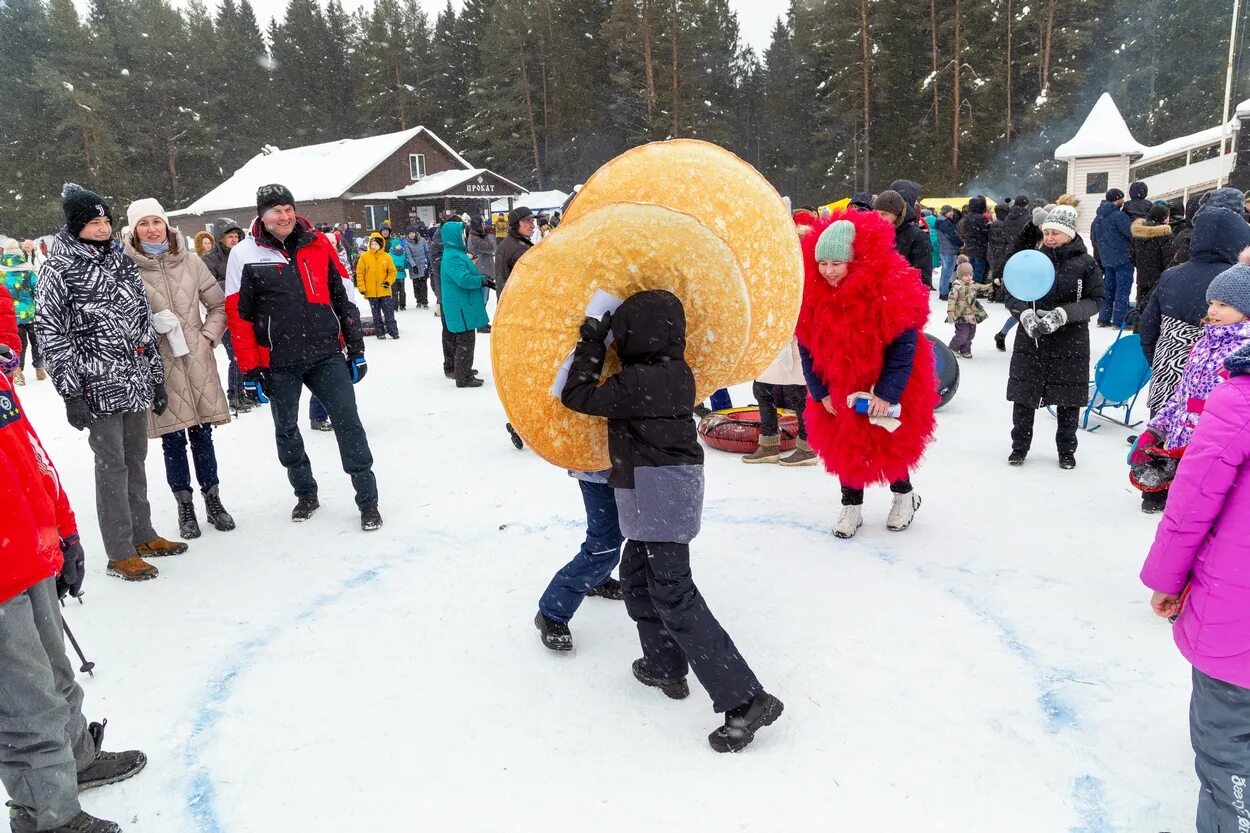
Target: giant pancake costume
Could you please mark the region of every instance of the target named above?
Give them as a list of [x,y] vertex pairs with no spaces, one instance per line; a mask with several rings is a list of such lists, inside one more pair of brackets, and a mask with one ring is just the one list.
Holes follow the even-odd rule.
[[[560,369],[577,343],[579,326],[597,289],[619,300],[648,289],[667,289],[682,301],[687,319],[687,360],[693,370],[700,399],[721,387],[750,380],[764,370],[793,335],[803,290],[803,260],[789,212],[774,188],[751,166],[717,145],[695,140],[675,140],[636,147],[601,167],[581,189],[558,228],[519,260],[507,283],[492,327],[492,358],[497,391],[512,426],[535,452],[556,466],[590,472],[609,468],[606,421],[568,411],[553,392]],[[605,376],[615,371],[613,352]]]

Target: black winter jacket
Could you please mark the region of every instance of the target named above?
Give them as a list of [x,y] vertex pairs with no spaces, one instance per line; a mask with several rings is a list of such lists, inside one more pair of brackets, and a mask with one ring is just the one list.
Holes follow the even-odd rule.
[[1142,310],[1157,285],[1164,270],[1169,268],[1174,254],[1174,243],[1171,226],[1164,224],[1157,224],[1140,218],[1132,223],[1132,256],[1136,270],[1137,292],[1137,308]]
[[1034,249],[1040,244],[1042,235],[1040,231],[1032,222],[1032,211],[1027,207],[1013,206],[1004,223],[1004,233],[1006,241],[1006,259],[1023,250]]
[[563,405],[577,412],[607,418],[609,454],[612,466],[608,482],[616,491],[622,533],[631,540],[688,543],[698,533],[703,501],[703,452],[694,423],[695,383],[693,372],[684,359],[686,322],[681,302],[670,292],[654,290],[637,293],[626,300],[612,317],[611,331],[623,369],[599,385],[607,349],[603,342],[579,340],[562,397]]
[[1237,214],[1229,210],[1207,208],[1198,214],[1194,224],[1188,261],[1165,271],[1145,307],[1138,329],[1144,354],[1153,367],[1149,404],[1152,413],[1156,412],[1170,397],[1178,383],[1190,350],[1201,334],[1202,321],[1207,312],[1206,290],[1215,277],[1236,263],[1240,251],[1250,244],[1250,226]]
[[1018,327],[1010,365],[1007,400],[1028,405],[1083,406],[1089,399],[1090,353],[1089,320],[1100,311],[1105,296],[1102,272],[1086,249],[1083,239],[1079,236],[1066,245],[1053,249],[1044,247],[1040,250],[1055,264],[1056,276],[1052,290],[1034,304],[1008,296],[1006,306],[1014,316],[1036,307],[1038,314],[1061,307],[1066,311],[1068,323],[1052,334],[1039,337],[1036,341]]
[[42,354],[58,394],[67,399],[82,396],[96,416],[147,411],[153,403],[155,385],[164,382],[164,371],[145,289],[135,262],[109,245],[98,247],[78,239],[63,228],[54,238],[49,256],[41,266],[35,288],[36,308],[35,328]]
[[508,236],[499,244],[495,258],[495,279],[497,287],[497,292],[502,293],[507,280],[510,276],[516,263],[533,245],[530,240],[522,236],[518,230],[510,226]]
[[968,203],[968,211],[961,224],[960,232],[963,240],[965,253],[970,258],[988,258],[989,236],[990,221],[986,219],[987,202],[982,197],[975,197]]

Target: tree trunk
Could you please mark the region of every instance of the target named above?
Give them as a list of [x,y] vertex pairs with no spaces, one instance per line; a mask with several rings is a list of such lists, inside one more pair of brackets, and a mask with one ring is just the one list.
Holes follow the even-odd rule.
[[401,69],[401,65],[397,62],[394,66],[395,81],[396,87],[396,97],[399,107],[399,117],[401,130],[407,130],[405,100],[407,92],[402,82]]
[[1043,50],[1041,92],[1044,97],[1048,91],[1054,22],[1057,0],[1048,0],[1048,12],[1045,25],[1043,40]]
[[647,97],[648,132],[650,132],[654,125],[656,100],[656,92],[653,55],[652,54],[652,37],[650,19],[650,0],[642,0],[642,41],[644,68],[644,73]]
[[1013,66],[1012,51],[1013,19],[1012,0],[1006,0],[1007,5],[1006,62],[1006,141],[1010,144],[1012,135],[1012,106],[1013,102],[1012,73]]
[[940,126],[940,105],[937,78],[938,74],[938,50],[937,27],[936,0],[931,0],[931,41],[932,69],[931,83],[933,96],[933,117],[935,134]]
[[671,72],[671,98],[672,136],[677,137],[680,132],[680,126],[678,100],[679,86],[679,58],[677,34],[679,25],[676,0],[672,0],[671,7],[672,12],[670,20]]
[[860,10],[862,61],[863,109],[864,134],[863,151],[864,190],[871,190],[870,181],[870,152],[871,148],[870,109],[871,76],[870,59],[870,39],[867,0],[860,0]]
[[540,153],[538,133],[536,124],[532,88],[529,77],[525,52],[524,38],[522,37],[519,50],[520,68],[526,106],[526,112],[530,130],[534,167],[539,190],[545,190],[545,179],[542,160]]
[[962,64],[961,17],[960,0],[954,0],[954,62],[953,95],[952,161],[952,173],[957,179],[959,172],[960,129],[961,119],[961,86]]
[[180,203],[180,196],[179,179],[177,170],[175,145],[173,140],[167,141],[167,166],[171,179],[173,199],[175,203]]

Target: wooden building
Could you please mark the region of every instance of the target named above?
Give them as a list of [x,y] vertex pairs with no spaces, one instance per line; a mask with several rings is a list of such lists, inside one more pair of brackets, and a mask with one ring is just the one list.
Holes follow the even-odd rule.
[[493,171],[474,167],[435,134],[422,126],[404,131],[359,139],[351,139],[258,154],[220,185],[182,210],[169,212],[184,234],[192,235],[201,228],[210,228],[216,219],[227,216],[246,227],[255,216],[255,194],[258,187],[272,183],[285,184],[293,193],[299,214],[315,224],[348,222],[361,231],[376,229],[389,220],[394,228],[401,229],[421,218],[431,224],[438,213],[448,210],[476,212],[488,217],[490,204],[499,199],[518,200],[527,190]]

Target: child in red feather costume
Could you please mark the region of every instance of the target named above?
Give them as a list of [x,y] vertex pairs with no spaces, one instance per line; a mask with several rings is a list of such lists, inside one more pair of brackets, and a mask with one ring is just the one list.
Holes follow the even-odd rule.
[[[840,538],[851,538],[862,524],[863,489],[869,485],[888,482],[895,497],[886,526],[896,532],[908,527],[920,502],[908,479],[934,435],[937,382],[932,348],[922,332],[929,315],[928,292],[894,248],[894,229],[873,212],[840,212],[799,229],[805,264],[804,296],[796,331],[812,401],[804,412],[810,443],[829,471],[841,481],[843,510],[834,533]],[[859,392],[871,392],[869,414],[858,413],[847,398]],[[888,430],[887,411],[894,405],[902,405],[896,430]]]

